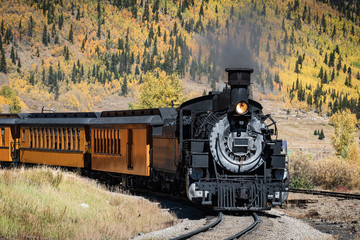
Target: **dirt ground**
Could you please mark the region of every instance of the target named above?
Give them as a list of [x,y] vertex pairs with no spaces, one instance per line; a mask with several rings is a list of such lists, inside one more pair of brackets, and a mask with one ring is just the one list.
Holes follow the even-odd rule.
[[290,193],[287,203],[282,208],[285,213],[296,218],[302,219],[309,223],[312,226],[320,231],[333,235],[335,239],[360,239],[360,200],[352,200],[336,198],[332,197],[303,194],[294,193]]
[[[271,115],[277,123],[279,138],[287,141],[289,151],[300,150],[314,153],[329,154],[333,151],[331,144],[331,135],[333,131],[333,127],[328,124],[329,119],[325,116],[320,116],[313,111],[305,112],[298,110],[291,110],[288,113],[283,107],[284,103],[271,100],[262,99],[261,102],[264,114],[271,114]],[[320,130],[323,129],[325,137],[323,140],[319,140],[318,136],[314,135],[314,130]]]

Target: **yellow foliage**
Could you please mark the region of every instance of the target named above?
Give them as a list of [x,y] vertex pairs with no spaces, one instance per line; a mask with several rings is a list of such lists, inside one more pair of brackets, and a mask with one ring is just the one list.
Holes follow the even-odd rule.
[[354,160],[359,160],[357,142],[355,141],[356,133],[357,127],[356,129],[357,120],[356,115],[351,113],[349,110],[344,110],[332,115],[328,122],[334,126],[334,132],[331,137],[332,144],[335,150],[337,155],[341,155],[344,158],[350,157]]
[[53,57],[57,57],[62,56],[64,48],[60,46],[56,45],[51,49],[51,54]]
[[140,93],[140,97],[135,105],[135,108],[143,109],[144,108],[148,108],[171,107],[172,103],[177,104],[181,104],[185,98],[182,93],[183,88],[182,83],[177,75],[166,76],[166,72],[161,72],[157,78],[154,73],[147,72],[144,77],[141,86]]

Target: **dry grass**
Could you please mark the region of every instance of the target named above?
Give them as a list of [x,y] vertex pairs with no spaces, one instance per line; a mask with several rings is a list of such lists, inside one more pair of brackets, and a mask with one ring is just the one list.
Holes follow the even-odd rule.
[[290,175],[292,182],[301,185],[292,187],[307,187],[302,185],[312,185],[321,187],[327,189],[348,191],[347,190],[360,190],[360,164],[356,162],[340,158],[334,156],[330,157],[322,158],[315,157],[309,153],[299,152],[294,152],[290,155],[289,164]]
[[0,238],[22,239],[27,237],[61,239],[127,239],[141,232],[149,232],[170,226],[175,223],[175,217],[169,214],[162,212],[156,204],[140,198],[133,197],[119,193],[109,192],[94,181],[80,177],[75,174],[42,167],[44,168],[0,170]]

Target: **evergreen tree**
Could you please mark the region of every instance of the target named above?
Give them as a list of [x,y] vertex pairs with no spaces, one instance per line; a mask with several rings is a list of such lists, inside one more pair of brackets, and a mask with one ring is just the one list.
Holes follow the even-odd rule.
[[138,7],[136,4],[132,6],[132,10],[131,10],[133,17],[133,18],[137,19],[138,11]]
[[323,84],[327,84],[328,82],[327,72],[325,71],[324,70],[324,75],[322,81]]
[[307,103],[310,107],[312,104],[312,99],[313,101],[312,96],[312,95],[310,92],[307,98]]
[[19,34],[19,38],[21,41],[22,37],[22,19],[20,19],[18,28]]
[[101,23],[102,22],[98,21],[98,27],[97,32],[97,36],[100,40],[101,36]]
[[[54,38],[56,34],[56,29],[55,24],[56,23],[52,24],[52,27],[51,32],[52,38]],[[50,41],[50,38],[49,39]]]
[[76,82],[77,71],[76,66],[74,62],[72,71],[71,75],[71,79],[73,83],[77,83]]
[[77,11],[76,20],[80,20],[81,14],[80,10],[80,6],[78,6]]
[[0,38],[0,52],[1,56],[0,61],[0,72],[2,72],[6,74],[7,72],[7,67],[6,62],[5,51],[3,47],[2,40],[1,36]]
[[334,51],[338,54],[340,54],[339,46],[337,44]]
[[[262,16],[266,16],[266,6],[264,2],[261,14]],[[234,9],[233,5],[231,9],[232,11],[231,12],[232,14],[230,14],[230,19],[233,14],[234,10]]]
[[307,21],[307,23],[310,24],[311,22],[311,14],[310,5],[308,8]]
[[142,19],[143,22],[147,21],[148,23],[150,20],[150,15],[149,4],[146,2],[145,1],[144,11]]
[[332,33],[331,38],[334,39],[336,35],[336,27],[334,24]]
[[324,73],[323,74],[324,71],[322,66],[321,68],[318,76],[322,81]]
[[328,63],[329,67],[334,67],[335,65],[335,49],[331,54],[330,52],[330,57]]
[[47,27],[45,23],[43,30],[42,39],[42,43],[46,46],[48,46],[48,38]]
[[50,88],[50,92],[53,92],[56,87],[57,83],[56,79],[56,75],[53,69],[52,65],[50,65],[48,75],[48,83]]
[[305,21],[307,13],[307,7],[306,2],[305,4],[302,16],[302,21]]
[[69,34],[68,40],[72,43],[73,43],[73,26],[71,23]]
[[11,49],[10,59],[12,60],[13,64],[16,64],[16,59],[13,45]]
[[344,22],[342,30],[343,30],[343,36],[346,37],[347,31],[347,30],[345,22]]
[[1,36],[4,36],[5,29],[4,26],[4,20],[2,19],[0,28],[0,32]]
[[296,30],[300,30],[302,26],[301,24],[301,20],[299,15],[298,15],[294,22],[294,26]]
[[334,81],[335,77],[335,70],[333,69],[331,76],[331,81]]
[[64,21],[64,17],[62,12],[60,16],[59,15],[58,23],[59,29],[62,30],[63,25]]
[[[160,0],[155,0],[152,11],[153,13],[154,15],[155,13],[155,21],[158,22],[159,22],[159,12]],[[180,12],[180,7],[179,10]]]
[[118,49],[121,50],[125,49],[124,48],[124,40],[122,38],[118,38],[118,42],[117,46],[118,44]]
[[4,50],[1,51],[0,67],[0,72],[2,72],[6,74],[7,72],[7,70],[6,59]]
[[55,36],[54,44],[59,44],[59,37],[57,33]]
[[123,83],[121,89],[121,94],[124,96],[126,96],[128,93],[127,81],[126,76],[123,81]]
[[43,67],[42,76],[42,84],[47,84],[46,81],[46,75],[45,77],[46,73],[44,68]]
[[69,60],[69,51],[68,47],[65,46],[65,59],[66,61]]
[[351,87],[352,85],[352,79],[351,74],[348,74],[347,80],[348,78],[347,82],[347,86]]
[[299,7],[299,0],[295,0],[294,3],[293,11],[295,12],[295,10],[296,12]]
[[199,13],[200,19],[202,15],[203,17],[204,15],[204,5],[203,7],[204,2],[202,2]]
[[322,128],[321,131],[319,134],[319,135],[318,139],[321,140],[325,138],[325,136]]
[[30,84],[33,85],[35,84],[35,77],[33,72],[30,72],[29,81]]
[[286,31],[285,23],[285,19],[283,18],[282,22],[282,26],[281,26],[284,32],[285,31]]
[[32,14],[29,19],[28,26],[28,36],[31,37],[33,36],[33,29],[35,24],[33,19]]
[[155,37],[153,51],[153,56],[157,56],[158,54],[157,41],[157,37]]
[[163,39],[164,43],[168,42],[167,41],[167,32],[165,29]]
[[338,59],[338,63],[336,68],[338,72],[339,70],[340,72],[340,70],[342,66],[342,59],[341,54]]
[[290,38],[290,43],[293,44],[295,43],[295,37],[294,32],[294,28],[292,28],[292,30]]
[[326,33],[326,26],[327,28],[326,24],[325,15],[324,14],[322,15],[321,24],[322,32]]
[[140,71],[138,65],[136,65],[135,71],[135,75],[140,75]]
[[326,52],[324,62],[326,64],[328,64],[328,56]]
[[314,135],[318,135],[318,132],[315,128],[314,133]]
[[11,29],[10,27],[8,28],[7,29],[5,33],[4,41],[6,44],[10,43],[13,39],[13,34]]

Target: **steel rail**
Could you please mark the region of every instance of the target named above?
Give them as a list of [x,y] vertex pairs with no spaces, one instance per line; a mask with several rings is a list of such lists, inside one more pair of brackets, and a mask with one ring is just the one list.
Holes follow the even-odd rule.
[[230,237],[225,239],[226,240],[231,240],[236,239],[240,237],[251,230],[258,224],[259,220],[258,215],[254,212],[253,211],[252,215],[254,219],[254,221],[250,226],[238,233]]
[[175,238],[169,239],[172,240],[180,240],[187,239],[202,232],[206,231],[213,227],[214,227],[222,221],[223,214],[220,212],[218,217],[216,221],[206,226],[193,231],[182,235]]
[[334,192],[317,190],[301,189],[291,189],[293,188],[289,189],[289,192],[300,193],[316,195],[321,195],[334,197],[350,199],[360,199],[360,194],[354,194],[346,193]]

